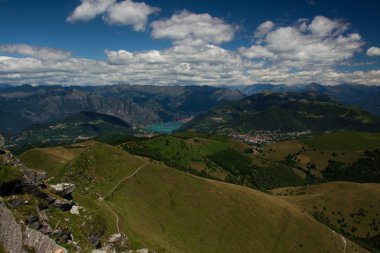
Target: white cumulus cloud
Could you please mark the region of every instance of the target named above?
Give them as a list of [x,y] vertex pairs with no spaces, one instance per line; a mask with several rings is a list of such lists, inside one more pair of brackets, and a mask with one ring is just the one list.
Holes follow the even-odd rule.
[[135,31],[143,31],[145,28],[148,20],[148,16],[161,10],[159,8],[153,7],[143,2],[135,2],[131,0],[125,0],[118,2],[115,0],[81,0],[81,4],[75,8],[75,9],[67,19],[68,22],[87,21],[94,19],[97,15],[102,15],[103,18],[108,24],[115,25],[127,26],[128,25],[132,26]]
[[142,2],[140,3],[134,2],[129,0],[125,0],[125,1],[118,3],[113,4],[108,10],[104,17],[107,22],[111,24],[120,25],[132,25],[135,31],[141,31],[145,29],[148,18],[148,16],[161,10],[155,7],[152,7]]
[[18,54],[26,56],[30,56],[39,59],[46,60],[50,60],[54,61],[66,59],[70,57],[71,56],[71,52],[63,50],[56,49],[45,47],[33,46],[26,44],[0,44],[0,53],[14,54]]
[[367,56],[380,56],[380,48],[378,47],[372,47],[368,49],[366,53]]
[[[353,55],[362,49],[364,42],[358,33],[350,32],[349,24],[340,20],[329,19],[325,17],[316,17],[312,20],[300,19],[291,25],[280,25],[267,21],[258,27],[253,45],[235,50],[227,50],[219,44],[231,40],[236,30],[222,20],[206,14],[195,14],[184,11],[164,20],[160,20],[152,26],[152,36],[158,38],[168,38],[174,40],[171,47],[161,50],[132,51],[125,48],[118,50],[105,50],[106,60],[95,60],[72,57],[68,51],[25,45],[0,45],[0,51],[5,54],[0,56],[0,82],[15,85],[24,83],[35,84],[91,85],[117,84],[121,83],[159,85],[245,85],[257,83],[270,83],[303,84],[313,82],[328,84],[350,83],[355,84],[380,85],[380,69],[361,71],[352,60]],[[378,55],[380,48],[373,47],[367,50],[367,55]],[[339,70],[339,65],[344,65],[346,70]],[[11,54],[20,54],[26,57],[15,56]]]
[[[254,45],[248,48],[243,47],[239,49],[240,53],[249,58],[271,58],[273,64],[286,64],[293,67],[304,68],[327,66],[335,65],[351,58],[355,53],[360,51],[364,43],[361,37],[358,33],[346,33],[350,25],[340,20],[333,20],[321,16],[317,16],[310,22],[304,19],[299,21],[296,25],[290,26],[273,27],[268,21],[259,26],[256,32],[263,35],[261,39],[256,41]],[[264,26],[271,29],[264,29],[265,33],[261,32]]]
[[116,0],[81,0],[81,4],[75,8],[73,12],[71,14],[67,19],[68,22],[73,22],[82,21],[84,22],[89,21],[93,19],[97,16],[106,12],[109,8],[111,5],[115,4]]
[[226,23],[221,19],[212,16],[208,14],[198,14],[192,13],[186,10],[184,10],[176,14],[175,14],[169,19],[155,21],[151,24],[152,28],[152,37],[157,39],[166,38],[174,40],[192,39],[201,40],[205,42],[219,44],[219,43],[231,41],[234,37],[235,29],[232,25]]
[[274,58],[275,56],[276,55],[265,47],[260,45],[252,45],[251,47],[247,48],[243,47],[238,49],[239,52],[243,55],[249,58]]
[[339,20],[333,20],[323,16],[316,16],[313,20],[309,26],[309,28],[312,34],[319,37],[326,37],[330,36],[339,35],[345,31],[349,28],[349,24],[343,21]]
[[255,39],[256,38],[259,38],[266,35],[267,34],[275,27],[275,24],[271,21],[268,20],[261,24],[256,30],[254,34]]

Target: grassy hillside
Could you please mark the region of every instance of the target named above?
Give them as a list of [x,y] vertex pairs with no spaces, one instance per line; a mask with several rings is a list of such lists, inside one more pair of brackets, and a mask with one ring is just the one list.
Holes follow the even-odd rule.
[[343,131],[330,134],[326,134],[307,139],[302,140],[302,142],[311,147],[315,147],[316,149],[328,151],[359,151],[367,149],[374,149],[380,147],[380,133],[357,132],[349,131]]
[[168,165],[185,171],[191,171],[196,174],[201,174],[224,180],[228,173],[220,166],[211,160],[209,156],[221,151],[230,149],[231,147],[228,141],[228,138],[219,136],[207,136],[203,134],[178,133],[177,135],[171,136],[163,136],[147,140],[127,142],[123,146],[124,149],[135,154],[150,157],[164,162]]
[[314,174],[321,176],[321,172],[327,167],[329,160],[334,160],[342,162],[346,164],[351,164],[363,156],[365,150],[370,150],[380,148],[380,133],[371,133],[346,131],[342,132],[331,133],[305,139],[287,141],[283,141],[265,146],[263,152],[257,156],[263,159],[278,161],[284,160],[285,156],[292,156],[297,166],[309,171]]
[[275,195],[283,196],[282,199],[296,205],[315,217],[323,223],[327,225],[351,239],[373,251],[380,252],[380,244],[378,238],[380,234],[380,184],[362,184],[343,182],[336,182],[304,187],[286,188],[272,190]]
[[[130,230],[130,234],[148,244],[155,240],[151,247],[165,252],[280,252],[284,249],[299,251],[303,250],[310,252],[339,251],[342,247],[340,237],[317,223],[312,219],[293,207],[282,202],[277,199],[256,191],[241,187],[190,176],[178,171],[162,166],[151,165],[136,175],[135,179],[123,185],[110,201],[116,207],[122,202],[125,206],[116,209],[125,219]],[[308,226],[307,232],[303,229]],[[143,185],[144,190],[140,190]]]
[[[74,200],[87,209],[91,210],[104,219],[107,234],[117,231],[116,222],[118,216],[120,229],[128,235],[132,243],[133,248],[148,247],[161,252],[281,252],[285,251],[294,252],[340,252],[346,248],[346,252],[363,252],[356,245],[347,240],[346,246],[341,236],[316,221],[313,217],[278,197],[268,195],[248,188],[200,178],[171,168],[161,163],[131,155],[124,151],[108,145],[97,143],[69,150],[75,156],[70,160],[56,158],[51,160],[64,165],[60,169],[48,170],[52,165],[49,160],[40,159],[38,167],[56,176],[52,181],[67,181],[76,183],[77,187]],[[26,164],[35,166],[34,156],[25,154],[21,156]],[[40,152],[48,157],[54,156],[49,148],[29,152]],[[99,195],[106,198],[102,201],[98,200]]]
[[163,136],[156,138],[145,140],[140,140],[128,142],[122,145],[125,150],[134,154],[149,157],[163,162],[168,166],[200,176],[247,186],[258,189],[263,190],[271,189],[276,187],[301,185],[307,182],[305,178],[299,175],[289,166],[282,162],[274,162],[260,163],[264,159],[259,159],[252,155],[252,148],[248,145],[244,143],[224,136],[193,132],[181,132],[171,136]]
[[52,147],[48,148],[37,148],[29,150],[18,156],[23,161],[28,161],[28,165],[31,169],[38,170],[42,169],[46,171],[49,177],[56,177],[67,163],[76,157],[85,150],[85,148],[92,145],[92,142],[83,143],[75,148]]
[[298,94],[294,93],[262,93],[251,96],[240,101],[232,102],[229,105],[217,107],[198,117],[183,126],[183,129],[192,129],[200,131],[225,133],[238,132],[245,132],[255,130],[280,130],[284,132],[310,131],[317,132],[336,130],[380,131],[380,118],[357,107],[351,107],[340,104],[328,96],[310,92]]

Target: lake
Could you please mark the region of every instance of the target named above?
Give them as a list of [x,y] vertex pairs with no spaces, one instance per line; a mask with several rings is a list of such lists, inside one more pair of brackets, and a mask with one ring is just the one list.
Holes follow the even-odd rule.
[[184,125],[185,122],[181,122],[177,121],[178,122],[170,122],[154,124],[146,127],[145,129],[156,132],[161,133],[165,133],[167,134],[171,133],[179,128]]

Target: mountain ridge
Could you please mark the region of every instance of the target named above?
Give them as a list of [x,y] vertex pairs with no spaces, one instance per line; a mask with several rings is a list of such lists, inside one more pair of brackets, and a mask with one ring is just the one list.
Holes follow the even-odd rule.
[[313,82],[312,83],[299,85],[290,85],[280,84],[276,85],[270,84],[259,84],[249,85],[244,87],[238,88],[242,93],[248,96],[257,93],[265,91],[278,92],[294,92],[299,93],[312,91],[322,93],[327,93],[338,101],[344,104],[349,105],[354,105],[362,107],[363,109],[375,114],[380,115],[380,101],[377,99],[380,95],[380,86],[374,86],[354,84],[323,85]]
[[180,130],[186,130],[193,129],[199,131],[214,131],[219,132],[241,130],[245,132],[253,130],[268,130],[272,131],[279,130],[285,132],[312,131],[321,132],[335,130],[358,130],[379,131],[380,122],[380,118],[356,107],[348,106],[339,103],[328,94],[322,94],[313,92],[303,93],[279,93],[265,92],[255,94],[240,101],[234,102],[212,109],[208,112],[197,117],[183,126]]

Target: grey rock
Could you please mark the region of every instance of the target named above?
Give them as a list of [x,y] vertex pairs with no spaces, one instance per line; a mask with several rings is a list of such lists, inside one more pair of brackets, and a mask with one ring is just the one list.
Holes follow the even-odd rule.
[[42,227],[37,216],[31,213],[28,217],[27,224],[29,227],[34,229],[37,230]]
[[111,235],[105,244],[99,249],[97,249],[90,252],[93,253],[112,253],[133,252],[150,253],[152,252],[148,250],[146,251],[135,251],[130,250],[129,244],[129,240],[127,236],[121,233],[116,233]]
[[6,153],[5,144],[4,138],[0,135],[0,154],[5,154]]
[[30,169],[24,164],[16,157],[9,152],[5,152],[5,153],[2,158],[3,158],[2,164],[7,165],[18,167],[21,172],[22,172],[23,176],[23,183],[31,185],[38,186],[44,185],[44,181],[46,178],[46,173],[44,172],[38,171],[40,172],[34,172],[34,171]]
[[117,234],[112,234],[109,238],[104,248],[112,251],[119,252],[124,252],[128,250],[129,250],[129,240],[127,236],[121,233],[115,233]]
[[44,181],[45,181],[47,176],[46,172],[40,171],[39,171],[35,173],[35,176],[34,181],[35,185],[39,186],[43,186],[45,185]]
[[71,183],[59,183],[61,184],[51,185],[50,186],[54,191],[54,193],[62,197],[71,199],[71,194],[75,189],[75,185]]
[[40,222],[48,222],[49,220],[49,216],[48,218],[47,211],[45,210],[36,210],[38,211],[37,215],[38,213],[38,218]]
[[73,205],[72,201],[62,200],[58,199],[54,199],[51,203],[51,205],[57,208],[62,210],[63,211],[67,211],[71,210],[71,209]]
[[97,250],[93,250],[89,253],[115,253],[117,252],[106,249],[95,249]]
[[135,251],[137,253],[149,253],[153,252],[148,249],[140,249]]
[[47,214],[47,210],[41,210],[37,209],[37,213],[40,226],[38,229],[38,231],[46,235],[52,234],[53,230],[48,222],[49,220],[49,218]]
[[21,200],[16,198],[14,199],[12,199],[7,201],[7,205],[11,208],[16,208],[21,206],[25,204],[26,203]]
[[71,231],[67,229],[55,229],[51,234],[51,236],[56,242],[61,243],[65,243],[69,240],[71,240]]
[[13,253],[21,253],[23,252],[22,248],[23,244],[22,237],[21,227],[16,221],[11,212],[5,205],[2,201],[0,204],[0,241],[4,248],[6,252]]
[[35,230],[28,227],[27,227],[24,233],[24,244],[30,248],[34,250],[35,253],[59,252],[66,253],[68,253],[66,249],[59,245],[53,240],[46,235],[43,234]]
[[104,231],[99,231],[94,233],[89,233],[86,237],[89,242],[96,248],[97,248],[97,249],[101,247],[101,243],[100,242],[102,235],[103,237]]
[[48,235],[52,233],[53,231],[53,230],[50,225],[46,222],[42,222],[41,226],[42,224],[42,226],[39,230],[39,232],[44,233],[42,234]]
[[70,208],[70,213],[76,215],[80,215],[80,211],[82,208],[81,206],[73,205],[71,209]]

